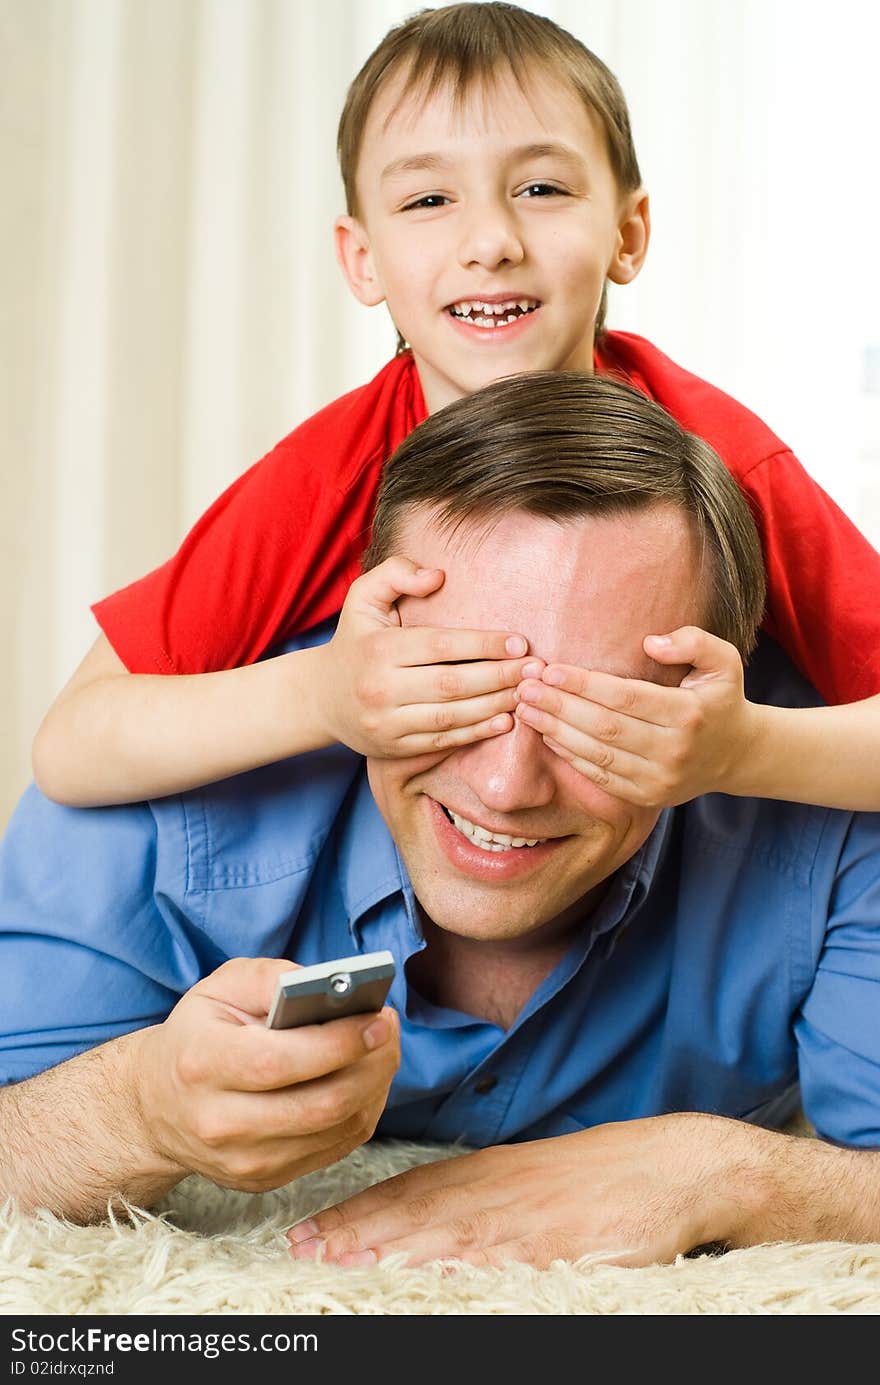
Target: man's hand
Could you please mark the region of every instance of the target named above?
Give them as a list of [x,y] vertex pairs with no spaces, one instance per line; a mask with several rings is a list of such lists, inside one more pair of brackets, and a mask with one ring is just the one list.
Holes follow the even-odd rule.
[[682,627],[668,636],[648,636],[643,643],[646,653],[659,664],[690,666],[691,670],[677,688],[554,663],[546,666],[540,679],[525,680],[519,687],[516,716],[539,732],[548,746],[577,771],[619,799],[643,807],[675,806],[706,792],[737,792],[738,770],[749,755],[759,728],[760,709],[744,698],[742,659],[734,646],[695,627]]
[[392,1009],[289,1030],[270,1030],[264,1026],[277,976],[293,963],[275,959],[234,959],[188,990],[164,1023],[139,1034],[130,1069],[144,1139],[172,1170],[201,1173],[217,1184],[251,1192],[274,1188],[340,1159],[372,1136],[399,1061],[398,1017]]
[[526,657],[527,641],[512,632],[421,627],[402,628],[396,603],[403,596],[425,597],[443,585],[443,570],[418,568],[410,560],[394,556],[356,580],[350,588],[333,639],[314,654],[322,668],[318,698],[330,736],[363,754],[381,757],[415,756],[448,749],[512,730],[515,687],[528,674],[540,676],[544,661]]
[[767,1141],[786,1139],[728,1119],[696,1114],[676,1114],[601,1126],[556,1138],[492,1148],[408,1170],[298,1224],[287,1232],[294,1258],[317,1258],[346,1265],[368,1264],[394,1252],[406,1252],[410,1266],[446,1257],[481,1266],[500,1266],[508,1259],[547,1269],[556,1258],[569,1261],[596,1254],[611,1263],[634,1266],[669,1261],[697,1246],[718,1241],[750,1243],[754,1203],[760,1199],[763,1183],[758,1176],[739,1184],[752,1153],[759,1173],[766,1158]]

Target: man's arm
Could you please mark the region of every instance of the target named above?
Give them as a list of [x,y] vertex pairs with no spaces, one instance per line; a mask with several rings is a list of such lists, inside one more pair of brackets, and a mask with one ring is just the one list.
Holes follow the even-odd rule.
[[817,848],[807,859],[812,903],[785,923],[791,939],[792,1017],[803,1111],[824,1140],[791,1137],[727,1117],[682,1112],[600,1126],[561,1137],[489,1149],[408,1172],[325,1211],[290,1233],[295,1256],[314,1256],[322,1240],[324,1258],[362,1264],[393,1251],[407,1251],[416,1263],[446,1255],[479,1264],[500,1264],[506,1257],[545,1267],[554,1259],[597,1254],[626,1265],[666,1261],[706,1243],[746,1246],[769,1241],[880,1241],[880,854],[880,818],[854,813],[803,833]]
[[0,1092],[0,1198],[12,1196],[28,1211],[41,1206],[81,1223],[106,1217],[108,1200],[118,1197],[148,1207],[192,1171],[223,1185],[254,1192],[274,1188],[343,1157],[373,1134],[399,1060],[396,1015],[390,1010],[287,1031],[268,1030],[264,1025],[276,977],[292,963],[276,959],[235,959],[190,989],[163,1023],[122,1036]]
[[782,1135],[724,1117],[685,1113],[600,1126],[574,1134],[511,1146],[500,1146],[410,1170],[365,1191],[291,1229],[288,1235],[295,1258],[316,1258],[347,1264],[372,1263],[390,1253],[405,1252],[410,1265],[447,1257],[478,1265],[502,1265],[507,1258],[547,1269],[554,1259],[573,1261],[586,1254],[630,1266],[669,1262],[699,1246],[720,1243],[730,1248],[776,1241],[880,1241],[880,1152],[836,1148],[815,1140]]
[[0,1197],[13,1196],[25,1211],[43,1207],[81,1224],[97,1220],[107,1213],[108,1200],[121,1195],[137,1205],[150,1207],[187,1173],[149,1147],[134,1099],[132,1069],[141,1035],[134,1032],[82,1054],[28,1080],[0,1089]]

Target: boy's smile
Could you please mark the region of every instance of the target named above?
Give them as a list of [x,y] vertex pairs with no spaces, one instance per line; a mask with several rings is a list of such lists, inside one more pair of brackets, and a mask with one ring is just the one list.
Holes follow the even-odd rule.
[[370,110],[357,175],[360,218],[343,217],[336,223],[339,258],[354,293],[366,304],[387,301],[394,322],[413,350],[429,413],[503,376],[538,369],[592,369],[595,322],[607,278],[627,283],[640,269],[648,238],[647,200],[641,190],[622,198],[612,171],[600,126],[573,90],[538,70],[523,91],[511,73],[501,70],[470,91],[458,106],[448,84],[426,98],[420,90],[403,95],[404,73],[390,81]]

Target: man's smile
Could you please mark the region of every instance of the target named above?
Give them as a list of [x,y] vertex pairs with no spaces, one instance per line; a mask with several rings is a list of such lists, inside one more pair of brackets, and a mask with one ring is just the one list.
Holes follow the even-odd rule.
[[495,851],[511,848],[533,847],[544,842],[548,838],[528,838],[522,835],[512,835],[484,827],[458,814],[447,805],[441,804],[455,826],[466,836],[477,845],[486,850]]
[[541,867],[568,837],[529,838],[492,831],[463,817],[426,794],[424,798],[436,839],[444,855],[458,871],[475,879],[498,881],[519,877]]

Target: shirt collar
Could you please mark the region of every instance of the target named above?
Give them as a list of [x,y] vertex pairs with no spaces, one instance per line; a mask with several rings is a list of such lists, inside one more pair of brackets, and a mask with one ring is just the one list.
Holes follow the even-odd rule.
[[622,931],[636,915],[646,897],[663,858],[670,839],[674,817],[674,809],[663,809],[650,834],[639,850],[616,872],[609,889],[594,915],[592,926],[587,932],[588,946],[592,947],[600,936],[605,938],[603,956],[610,955]]
[[669,808],[662,810],[654,827],[642,846],[622,869],[630,872],[633,881],[630,902],[640,904],[647,893],[659,868],[669,841],[676,810]]
[[371,908],[397,893],[402,895],[407,921],[415,943],[420,943],[422,936],[418,921],[418,913],[411,884],[399,853],[372,794],[365,767],[352,787],[350,805],[341,832],[338,846],[339,884],[351,934],[358,947],[362,946],[362,920]]

